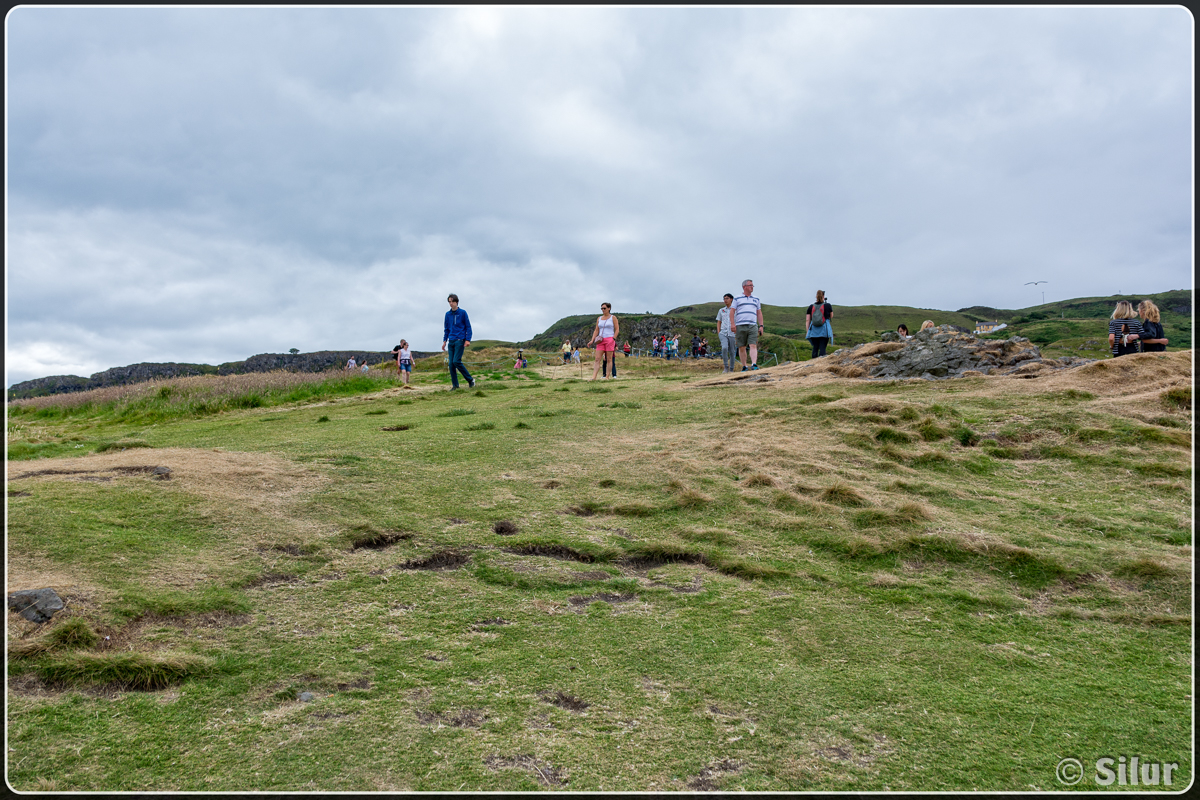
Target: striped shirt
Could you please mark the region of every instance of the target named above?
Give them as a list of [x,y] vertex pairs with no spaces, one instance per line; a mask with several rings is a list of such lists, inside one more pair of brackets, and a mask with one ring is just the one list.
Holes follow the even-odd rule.
[[758,314],[761,309],[761,301],[752,295],[748,296],[744,295],[734,299],[732,308],[735,314],[735,318],[734,322],[736,326],[750,325],[751,326],[757,326],[758,322]]
[[1136,340],[1125,347],[1121,343],[1122,334],[1136,334],[1140,337],[1143,332],[1140,319],[1110,319],[1109,326],[1109,333],[1113,335],[1112,353],[1113,357],[1140,352],[1140,342]]

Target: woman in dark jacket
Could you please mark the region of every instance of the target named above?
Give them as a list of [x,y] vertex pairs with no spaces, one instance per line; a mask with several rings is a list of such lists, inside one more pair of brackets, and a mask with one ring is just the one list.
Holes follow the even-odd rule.
[[1138,313],[1142,322],[1142,333],[1139,339],[1143,352],[1164,352],[1169,341],[1165,336],[1165,332],[1160,322],[1160,312],[1157,306],[1151,301],[1147,299],[1142,301],[1138,307]]

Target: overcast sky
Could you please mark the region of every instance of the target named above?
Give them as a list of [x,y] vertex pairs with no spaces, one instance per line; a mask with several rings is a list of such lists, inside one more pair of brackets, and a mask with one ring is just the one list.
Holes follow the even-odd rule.
[[822,288],[836,305],[904,305],[951,310],[972,305],[1018,308],[1070,298],[1192,287],[1194,20],[1181,8],[414,9],[410,8],[46,8],[17,8],[6,17],[6,384],[48,375],[79,374],[142,361],[222,362],[291,348],[388,350],[404,336],[419,350],[440,348],[446,294],[458,293],[480,339],[526,340],[567,314],[596,313],[603,300],[620,312],[658,311],[718,299],[750,276],[765,304],[804,305]]

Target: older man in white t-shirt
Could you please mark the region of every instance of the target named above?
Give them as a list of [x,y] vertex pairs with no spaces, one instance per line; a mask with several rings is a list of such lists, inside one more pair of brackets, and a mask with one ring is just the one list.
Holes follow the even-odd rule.
[[[757,360],[757,343],[759,335],[763,332],[763,320],[760,300],[752,294],[754,285],[752,280],[748,279],[742,282],[743,296],[735,299],[732,308],[734,318],[732,326],[743,371],[758,369]],[[749,362],[747,362],[747,350],[749,350]]]

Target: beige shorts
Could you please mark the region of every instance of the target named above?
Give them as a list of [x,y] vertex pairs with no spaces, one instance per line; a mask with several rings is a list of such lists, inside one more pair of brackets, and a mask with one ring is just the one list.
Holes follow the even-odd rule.
[[735,346],[739,348],[757,344],[758,338],[758,325],[744,325],[738,327],[735,333]]

